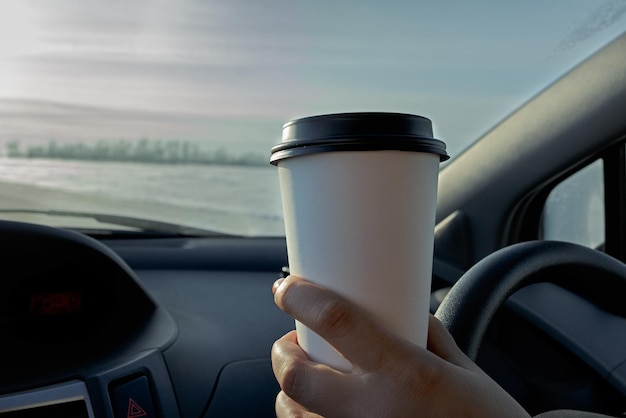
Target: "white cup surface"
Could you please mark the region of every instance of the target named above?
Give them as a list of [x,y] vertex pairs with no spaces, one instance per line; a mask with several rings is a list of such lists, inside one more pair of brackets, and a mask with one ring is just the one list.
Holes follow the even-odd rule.
[[[437,183],[440,155],[422,152],[385,150],[381,151],[349,151],[317,153],[280,160],[278,165],[286,232],[290,272],[335,291],[362,307],[390,330],[418,345],[426,347],[431,280]],[[349,370],[352,365],[325,341],[301,324],[296,323],[299,343],[311,358],[342,370]]]

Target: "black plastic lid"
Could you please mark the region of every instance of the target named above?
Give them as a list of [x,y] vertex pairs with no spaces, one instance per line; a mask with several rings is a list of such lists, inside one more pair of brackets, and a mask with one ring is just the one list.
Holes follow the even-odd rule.
[[290,121],[283,126],[282,142],[271,149],[270,163],[275,165],[281,160],[288,158],[322,152],[351,151],[394,150],[434,153],[440,155],[440,161],[446,161],[449,157],[446,152],[446,146],[444,142],[433,138],[432,124],[430,119],[416,115],[396,113],[364,112],[360,113],[350,113],[330,114],[303,118]]

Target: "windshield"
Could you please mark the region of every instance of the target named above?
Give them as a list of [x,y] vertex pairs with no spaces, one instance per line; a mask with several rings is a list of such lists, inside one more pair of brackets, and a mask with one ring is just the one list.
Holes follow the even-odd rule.
[[354,1],[326,2],[234,0],[229,1],[161,0],[112,1],[108,0],[4,0],[0,5],[0,218],[32,221],[70,227],[146,228],[147,223],[134,224],[133,219],[154,220],[154,229],[164,225],[250,236],[283,235],[283,225],[276,169],[268,164],[270,148],[279,141],[283,123],[294,118],[326,113],[362,111],[389,111],[422,115],[432,119],[436,137],[445,141],[452,159],[497,122],[581,60],[620,34],[626,23],[626,2],[619,0],[598,1],[578,0],[497,2],[491,1]]

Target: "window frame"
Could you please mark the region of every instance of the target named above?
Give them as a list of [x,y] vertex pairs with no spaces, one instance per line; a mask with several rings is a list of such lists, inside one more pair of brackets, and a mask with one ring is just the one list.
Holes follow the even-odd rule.
[[622,137],[617,141],[604,149],[564,171],[540,185],[523,199],[519,203],[513,212],[507,233],[503,244],[508,245],[519,242],[543,239],[541,233],[543,218],[543,210],[549,195],[555,187],[571,176],[599,159],[603,161],[603,170],[605,229],[605,243],[598,249],[626,263],[626,137]]
[[621,142],[611,147],[601,154],[601,157],[604,161],[604,176],[603,180],[605,189],[604,198],[605,226],[605,237],[604,252],[622,261],[626,261],[626,149],[626,145],[624,141]]

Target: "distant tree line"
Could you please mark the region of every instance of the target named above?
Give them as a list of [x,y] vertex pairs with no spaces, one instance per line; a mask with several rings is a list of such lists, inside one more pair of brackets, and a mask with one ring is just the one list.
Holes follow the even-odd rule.
[[22,151],[20,141],[16,140],[6,143],[6,156],[10,158],[39,158],[102,161],[154,163],[165,164],[181,164],[264,165],[268,165],[268,156],[252,152],[247,152],[240,154],[234,154],[223,148],[212,150],[201,149],[198,143],[178,140],[150,140],[145,138],[136,141],[126,140],[99,140],[93,143],[58,143],[54,140],[45,145],[31,145]]

